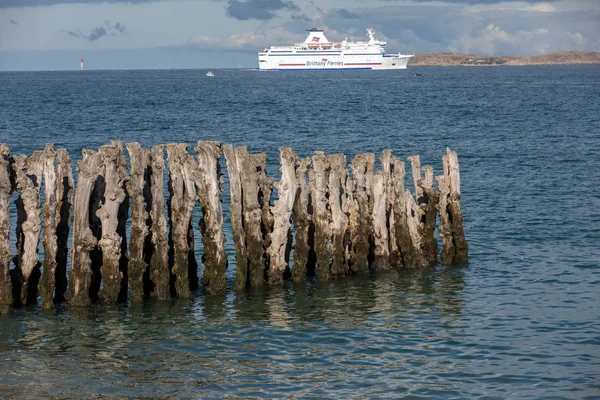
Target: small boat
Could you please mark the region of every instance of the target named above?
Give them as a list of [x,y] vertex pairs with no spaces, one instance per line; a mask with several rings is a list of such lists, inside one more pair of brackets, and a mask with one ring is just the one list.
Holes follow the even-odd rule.
[[208,71],[206,75],[206,76],[210,77],[214,77],[214,74],[210,71]]
[[415,72],[414,74],[413,72],[413,76],[422,76],[422,74],[420,73]]

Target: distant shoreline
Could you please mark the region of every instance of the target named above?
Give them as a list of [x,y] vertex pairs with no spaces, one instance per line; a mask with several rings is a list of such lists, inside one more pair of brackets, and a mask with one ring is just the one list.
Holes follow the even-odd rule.
[[506,65],[513,66],[536,65],[589,65],[600,64],[600,52],[572,51],[559,51],[535,56],[479,56],[470,54],[450,53],[424,53],[416,54],[408,64],[409,67],[420,66],[499,66]]

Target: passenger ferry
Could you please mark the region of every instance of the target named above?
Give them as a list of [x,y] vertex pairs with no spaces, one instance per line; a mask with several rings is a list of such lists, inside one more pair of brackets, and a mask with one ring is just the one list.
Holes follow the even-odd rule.
[[258,53],[259,69],[264,70],[285,70],[368,69],[386,70],[393,69],[406,69],[409,61],[415,55],[389,54],[385,52],[386,41],[376,40],[372,29],[367,29],[370,41],[349,41],[345,39],[341,42],[330,42],[326,37],[322,29],[313,28],[306,30],[309,32],[305,41],[291,46],[273,46],[264,49]]

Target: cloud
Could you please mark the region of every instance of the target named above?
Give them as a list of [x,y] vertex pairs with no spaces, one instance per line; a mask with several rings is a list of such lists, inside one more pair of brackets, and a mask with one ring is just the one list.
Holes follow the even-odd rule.
[[551,10],[540,3],[534,4],[535,10],[503,9],[477,9],[446,3],[424,7],[397,5],[367,8],[351,8],[346,10],[360,17],[356,19],[343,19],[336,11],[329,11],[324,19],[327,26],[348,34],[353,31],[364,37],[364,27],[372,27],[376,32],[377,37],[387,38],[389,52],[399,51],[414,53],[447,51],[485,55],[532,55],[561,50],[577,50],[600,51],[600,23],[600,12],[591,10],[575,11],[540,12],[540,9]]
[[518,54],[522,55],[541,54],[565,49],[580,50],[584,49],[587,43],[586,39],[580,32],[560,31],[553,29],[551,32],[548,28],[543,28],[532,30],[517,30],[514,32],[508,32],[504,30],[499,26],[490,24],[481,31],[477,32],[473,35],[465,34],[450,42],[450,49],[463,53],[470,53],[486,55],[509,55]]
[[336,16],[345,19],[358,19],[359,17],[358,15],[349,11],[345,9],[337,9],[329,13],[329,15],[334,16]]
[[[496,4],[504,2],[517,2],[534,3],[538,3],[540,0],[412,0],[419,3],[440,2],[454,4],[460,4],[481,5],[485,5]],[[552,2],[562,1],[560,0],[546,0]]]
[[12,19],[8,21],[13,25],[18,25],[18,22]]
[[113,25],[108,21],[104,21],[104,26],[98,26],[93,28],[90,34],[83,34],[80,30],[72,31],[64,31],[67,35],[75,38],[84,39],[91,42],[95,41],[105,36],[115,36],[123,34],[126,34],[126,28],[122,23],[118,22]]
[[269,20],[275,17],[275,12],[284,9],[298,11],[299,9],[292,1],[274,0],[228,0],[227,12],[229,16],[239,20],[249,20],[253,19],[258,20]]
[[546,2],[544,3],[540,3],[525,7],[523,10],[526,11],[550,12],[555,12],[557,11],[555,7],[551,4]]
[[60,4],[79,4],[102,3],[146,3],[159,1],[161,0],[0,0],[0,8],[22,8],[27,7],[50,6]]
[[272,45],[288,45],[299,41],[298,35],[290,32],[282,27],[276,28],[260,32],[252,32],[236,35],[230,35],[226,37],[218,38],[206,36],[197,36],[191,39],[186,43],[186,47],[203,50],[241,50],[256,51]]

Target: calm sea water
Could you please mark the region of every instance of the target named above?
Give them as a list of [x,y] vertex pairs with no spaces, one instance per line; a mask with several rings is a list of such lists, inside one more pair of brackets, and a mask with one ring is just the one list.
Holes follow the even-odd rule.
[[[46,141],[68,149],[76,161],[84,147],[96,148],[112,139],[138,141],[146,147],[159,143],[216,140],[270,153],[269,174],[278,177],[278,146],[292,146],[301,157],[318,150],[345,153],[349,159],[359,152],[378,152],[388,147],[401,157],[418,154],[440,174],[442,153],[448,147],[458,151],[461,170],[465,230],[470,247],[470,264],[464,268],[435,267],[418,271],[397,271],[344,279],[324,284],[311,281],[274,290],[211,296],[199,295],[192,300],[87,309],[26,307],[0,318],[0,397],[16,398],[149,397],[210,398],[524,398],[600,398],[600,66],[555,66],[551,67],[422,68],[420,78],[408,71],[303,73],[215,70],[215,78],[207,78],[204,71],[149,71],[0,73],[0,139],[16,154],[42,149]],[[235,265],[233,242],[229,236],[227,247],[232,278]],[[228,219],[228,189],[223,204]]]

